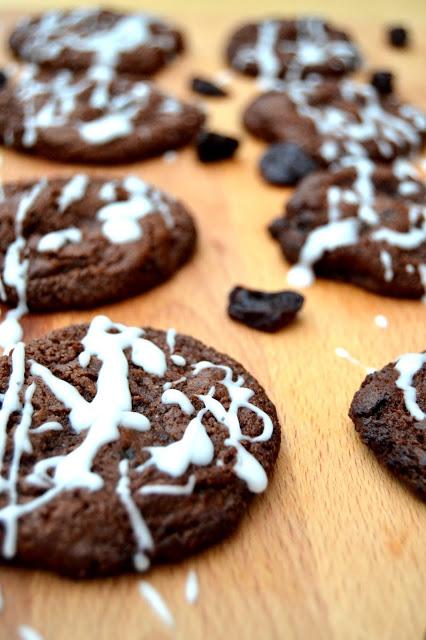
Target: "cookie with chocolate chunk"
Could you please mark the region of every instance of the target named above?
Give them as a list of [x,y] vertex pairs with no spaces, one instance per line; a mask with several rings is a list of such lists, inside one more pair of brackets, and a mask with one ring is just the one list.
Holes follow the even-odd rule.
[[426,501],[426,442],[425,438],[426,418],[426,352],[404,354],[395,362],[368,376],[355,395],[351,405],[349,414],[361,439],[373,452],[381,463],[418,495],[422,500]]
[[143,13],[125,14],[109,10],[94,8],[79,8],[65,11],[50,11],[22,20],[11,35],[9,42],[11,49],[18,58],[51,69],[67,68],[77,72],[95,65],[112,67],[122,74],[149,75],[161,68],[184,49],[184,40],[181,32],[173,26],[155,17]]
[[52,72],[41,71],[35,67],[29,67],[17,79],[11,79],[0,92],[0,142],[7,146],[23,151],[66,162],[109,163],[126,163],[162,153],[190,143],[204,122],[204,115],[195,107],[164,94],[152,84],[120,75],[105,67],[95,67],[84,73],[74,74],[67,70]]
[[270,79],[278,78],[288,80],[301,79],[313,74],[329,77],[339,77],[360,67],[361,59],[358,48],[347,33],[320,18],[306,18],[297,19],[272,19],[249,23],[240,27],[231,35],[226,54],[228,62],[232,67],[245,74]]
[[286,214],[271,224],[270,231],[278,241],[287,260],[294,265],[289,273],[289,281],[294,286],[307,286],[312,282],[314,275],[346,281],[382,295],[410,298],[422,298],[426,292],[426,183],[414,166],[401,159],[390,165],[377,165],[366,159],[349,159],[341,161],[341,166],[332,170],[316,172],[303,180],[286,206]]
[[1,423],[5,425],[0,491],[0,553],[4,562],[51,570],[78,578],[147,569],[152,563],[179,560],[227,537],[237,527],[254,495],[266,490],[280,447],[280,429],[275,408],[258,382],[239,363],[192,338],[179,334],[116,324],[100,315],[87,324],[58,330],[25,346],[21,342],[8,357],[0,358]]
[[29,310],[41,311],[93,307],[113,300],[131,296],[151,288],[166,280],[191,257],[196,241],[196,232],[193,220],[184,205],[133,176],[108,180],[78,174],[69,179],[42,179],[37,182],[12,183],[3,185],[3,198],[0,203],[0,297],[7,305],[15,307],[0,325],[0,345],[7,349],[23,336],[15,320]]
[[337,82],[325,80],[311,80],[303,82],[290,82],[281,88],[264,93],[251,102],[244,114],[244,125],[255,136],[269,142],[286,142],[295,143],[322,166],[327,166],[344,156],[367,157],[378,162],[389,162],[398,157],[422,150],[426,137],[426,115],[419,110],[400,101],[395,94],[381,95],[370,85],[364,85],[348,80]]

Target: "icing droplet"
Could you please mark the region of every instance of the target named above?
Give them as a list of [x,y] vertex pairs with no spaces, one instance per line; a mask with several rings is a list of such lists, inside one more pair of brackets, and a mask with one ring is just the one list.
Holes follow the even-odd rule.
[[384,329],[388,328],[388,320],[386,316],[380,314],[375,316],[374,321],[377,327]]
[[44,640],[41,634],[31,627],[27,625],[20,625],[18,628],[18,633],[20,640]]
[[347,350],[341,347],[336,347],[335,352],[336,355],[341,358],[344,359],[353,364],[359,366],[365,370],[369,374],[374,373],[375,369],[364,365],[358,360],[351,355]]
[[140,581],[139,586],[139,590],[141,595],[148,603],[156,614],[166,625],[170,627],[174,626],[174,620],[173,616],[160,593],[149,583],[146,581]]
[[186,600],[191,604],[195,604],[198,599],[199,595],[199,587],[198,578],[195,570],[191,569],[188,573],[185,588],[185,592]]

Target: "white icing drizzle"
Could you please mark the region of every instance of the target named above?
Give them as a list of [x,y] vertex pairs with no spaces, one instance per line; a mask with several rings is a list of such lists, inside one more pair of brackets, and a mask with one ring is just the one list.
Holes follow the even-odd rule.
[[82,238],[82,234],[81,230],[75,227],[71,227],[58,231],[51,232],[40,238],[36,249],[40,252],[53,252],[57,251],[67,244],[69,243],[76,244],[80,243]]
[[[328,222],[313,229],[308,235],[300,251],[298,262],[289,271],[287,277],[291,286],[304,287],[310,286],[314,280],[313,266],[328,252],[338,248],[358,244],[361,230],[368,230],[368,237],[377,244],[379,259],[382,265],[385,282],[393,282],[394,274],[392,254],[386,246],[408,251],[421,247],[426,241],[426,206],[419,205],[408,200],[405,204],[407,208],[409,226],[407,231],[398,231],[380,225],[380,218],[375,208],[376,193],[373,178],[375,164],[367,158],[348,157],[341,160],[337,168],[350,167],[357,173],[351,188],[332,185],[327,190],[327,210]],[[409,176],[414,179],[421,180],[412,164],[400,159],[392,165],[394,176],[399,180]],[[426,293],[426,265],[419,264],[417,269],[421,283]],[[353,205],[354,213],[344,217],[343,204]],[[416,268],[409,263],[406,267],[407,273],[416,273]]]
[[413,382],[414,378],[426,363],[426,353],[408,353],[399,357],[395,364],[395,368],[398,372],[399,376],[396,381],[396,386],[403,391],[405,406],[410,415],[418,422],[426,419],[426,414],[419,406],[416,398],[417,394]]
[[392,257],[390,253],[383,249],[380,252],[380,260],[383,266],[384,272],[384,278],[386,282],[390,282],[394,279],[393,264]]
[[364,369],[368,374],[374,373],[375,369],[370,367],[367,367],[361,363],[358,359],[354,358],[347,350],[341,347],[335,347],[335,353],[338,357],[348,361],[349,362]]
[[73,202],[80,201],[84,198],[89,182],[89,177],[84,174],[77,174],[70,179],[70,181],[65,184],[58,199],[59,212],[64,212]]
[[[244,380],[240,375],[234,382],[232,369],[228,367],[214,364],[210,362],[204,361],[194,365],[194,375],[198,375],[203,370],[209,368],[216,368],[224,371],[225,375],[220,383],[227,389],[231,402],[228,410],[225,410],[222,404],[214,398],[215,387],[211,388],[209,394],[197,396],[204,406],[189,423],[181,440],[163,447],[156,446],[147,448],[151,456],[139,469],[140,471],[153,464],[161,471],[173,477],[181,476],[191,464],[208,465],[213,461],[214,453],[213,444],[205,429],[202,420],[206,413],[210,412],[218,422],[228,429],[228,435],[223,444],[236,449],[236,461],[234,467],[234,473],[246,483],[251,492],[258,493],[264,491],[267,485],[267,477],[263,468],[254,456],[249,453],[241,443],[246,442],[262,442],[270,439],[273,429],[273,425],[269,416],[255,405],[249,402],[254,392],[250,389],[243,386]],[[242,408],[247,408],[259,417],[263,424],[263,429],[261,434],[253,438],[242,434],[238,417],[238,411]]]
[[172,627],[174,626],[174,618],[164,599],[160,594],[151,584],[146,581],[139,581],[139,591],[141,595],[148,603],[156,614],[167,626]]
[[[320,19],[311,17],[296,21],[297,34],[295,40],[285,39],[280,34],[282,22],[273,20],[263,21],[257,25],[257,38],[254,45],[249,44],[239,47],[232,61],[233,66],[244,71],[248,65],[256,63],[261,80],[271,80],[283,75],[283,66],[288,66],[283,78],[287,81],[301,78],[307,67],[325,64],[332,59],[338,59],[346,66],[352,67],[358,58],[357,50],[353,44],[344,39],[330,39],[326,31],[324,22]],[[288,62],[282,61],[282,54],[286,55]]]
[[46,185],[46,181],[42,179],[34,185],[30,191],[24,193],[19,203],[15,218],[15,240],[8,248],[5,255],[2,278],[4,284],[14,288],[18,298],[18,303],[15,309],[8,311],[5,318],[0,325],[0,345],[6,354],[22,337],[23,333],[19,321],[22,316],[26,314],[28,310],[26,298],[26,287],[29,263],[27,259],[22,259],[21,255],[27,243],[22,235],[24,221],[28,212],[35,202]]
[[153,549],[154,543],[150,532],[139,510],[133,500],[131,493],[129,475],[128,477],[129,465],[128,460],[122,460],[119,465],[120,479],[117,485],[117,492],[121,501],[127,512],[134,534],[135,540],[137,544],[137,551],[134,557],[134,564],[137,569],[142,570],[146,570],[149,566],[149,560],[145,552]]
[[174,354],[175,347],[176,329],[172,328],[167,331],[166,338],[167,343],[171,354],[170,357],[172,362],[177,366],[186,366],[186,359],[182,356],[178,354]]
[[[143,181],[135,176],[129,176],[122,181],[122,186],[128,191],[128,200],[111,202],[99,209],[96,215],[97,219],[102,222],[102,231],[111,243],[121,244],[136,241],[141,238],[143,234],[140,220],[150,214],[157,212],[161,215],[167,227],[172,227],[174,223],[170,208],[163,195],[160,191],[152,189]],[[108,188],[103,192],[103,197],[108,196],[115,192],[116,183],[108,183]]]
[[[375,89],[369,85],[363,85],[346,79],[339,82],[339,90],[343,99],[357,105],[356,118],[351,111],[328,104],[311,102],[321,87],[322,80],[311,79],[303,82],[297,81],[286,83],[283,90],[292,103],[299,115],[310,120],[321,137],[323,158],[328,162],[343,156],[367,157],[367,152],[362,143],[373,141],[386,144],[387,157],[394,147],[405,152],[407,145],[415,149],[422,145],[422,134],[426,129],[426,116],[413,108],[408,115],[404,107],[408,105],[401,106],[399,110],[400,117],[385,110]],[[384,147],[380,145],[382,152]]]
[[197,574],[194,569],[190,569],[188,573],[185,588],[185,596],[188,603],[193,604],[197,602],[199,595],[199,585],[198,578]]
[[22,640],[44,640],[42,635],[37,631],[33,628],[27,625],[21,625],[18,627],[18,631],[19,639]]
[[[2,556],[12,558],[16,552],[19,520],[52,500],[64,492],[76,489],[98,492],[104,485],[104,479],[94,468],[94,461],[101,449],[120,438],[120,429],[129,429],[145,432],[151,428],[148,418],[141,413],[132,410],[132,398],[129,386],[127,352],[132,363],[150,375],[163,378],[167,370],[166,354],[155,343],[145,337],[142,329],[114,323],[104,316],[96,316],[81,341],[83,349],[77,360],[84,370],[94,357],[101,363],[97,376],[96,395],[88,402],[73,385],[55,375],[45,366],[33,360],[28,361],[32,382],[25,388],[25,346],[20,342],[11,353],[11,370],[8,387],[2,398],[0,413],[0,472],[5,454],[9,422],[12,414],[19,414],[12,436],[13,452],[7,477],[0,475],[0,492],[6,495],[6,504],[0,510],[0,522],[4,529]],[[185,428],[181,439],[164,446],[144,447],[150,457],[141,465],[133,470],[128,459],[118,462],[116,493],[128,517],[135,540],[134,566],[139,570],[147,570],[154,543],[150,532],[135,498],[135,494],[179,496],[191,495],[196,485],[196,475],[192,473],[181,483],[172,480],[183,477],[190,465],[208,465],[214,461],[214,447],[202,420],[208,412],[228,433],[223,445],[235,449],[236,455],[233,471],[255,493],[263,491],[268,483],[265,471],[256,458],[245,449],[244,442],[264,442],[271,438],[273,427],[272,421],[266,413],[250,401],[255,392],[245,386],[242,375],[235,379],[232,368],[204,361],[193,364],[193,375],[197,376],[207,369],[219,369],[224,377],[215,384],[227,388],[230,403],[227,410],[215,397],[215,385],[204,395],[196,396],[203,406],[197,413],[189,397],[179,390],[165,385],[160,402],[178,406],[184,415],[193,416]],[[67,454],[38,459],[24,479],[19,478],[21,457],[32,452],[31,439],[44,432],[70,429],[81,437],[77,446]],[[38,426],[32,426],[33,409],[32,398],[39,385],[45,385],[69,412],[66,427],[51,419]],[[263,427],[258,436],[250,437],[242,433],[239,418],[240,409],[255,413]],[[145,469],[152,466],[172,479],[151,482],[132,492],[132,478],[136,482]],[[40,489],[41,493],[23,502],[19,500],[18,479]],[[175,331],[171,330],[166,334],[169,348],[175,347]],[[175,385],[187,379],[180,378]]]
[[188,415],[193,414],[195,410],[193,405],[189,399],[184,393],[177,389],[168,389],[163,392],[161,400],[163,404],[170,405],[178,405],[184,414]]
[[59,56],[64,49],[69,49],[80,52],[93,54],[93,64],[115,67],[119,62],[122,55],[138,49],[142,46],[150,46],[168,53],[172,52],[175,47],[174,37],[170,34],[161,33],[157,34],[152,31],[153,25],[158,24],[159,20],[152,16],[142,13],[131,14],[120,17],[112,26],[110,22],[104,26],[89,30],[84,23],[89,16],[93,22],[97,17],[100,11],[96,8],[88,9],[78,8],[67,12],[57,11],[52,11],[44,13],[35,25],[28,27],[30,31],[27,41],[23,43],[23,56],[39,62],[46,62]]
[[380,314],[375,316],[374,321],[377,327],[381,328],[382,329],[387,329],[388,327],[389,322],[387,317],[383,315]]
[[194,475],[191,475],[185,485],[158,484],[153,484],[145,485],[139,489],[139,493],[143,495],[161,494],[166,495],[191,495],[196,485],[196,479]]
[[[22,144],[26,147],[30,148],[37,144],[40,133],[45,130],[66,127],[71,129],[87,144],[95,146],[103,145],[132,134],[142,134],[143,124],[146,110],[150,102],[153,91],[152,85],[147,82],[127,79],[125,84],[118,90],[110,91],[111,85],[115,78],[113,70],[103,67],[93,67],[84,74],[76,76],[66,69],[50,74],[48,79],[43,78],[35,65],[27,67],[15,82],[15,93],[23,108],[23,125]],[[160,98],[155,106],[159,115],[166,113],[173,114],[179,113],[183,108],[182,103],[166,95],[159,93]],[[97,109],[90,120],[80,120],[81,105],[85,108],[89,105]],[[5,129],[4,140],[6,145],[13,145],[15,133],[12,124]],[[78,192],[79,186],[82,190],[85,186],[77,181],[71,188]]]

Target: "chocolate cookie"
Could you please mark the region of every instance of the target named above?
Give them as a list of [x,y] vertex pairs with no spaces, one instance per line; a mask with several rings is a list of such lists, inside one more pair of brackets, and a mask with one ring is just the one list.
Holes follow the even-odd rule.
[[3,560],[80,577],[147,569],[152,562],[176,561],[222,539],[236,528],[254,494],[265,491],[280,448],[280,430],[276,410],[260,385],[241,365],[190,337],[162,331],[123,326],[99,315],[89,325],[80,325],[58,330],[25,346],[20,342],[9,357],[0,358],[0,388],[3,404],[0,414],[0,458],[2,462],[0,504],[0,547]]
[[29,67],[16,82],[9,81],[0,92],[0,142],[10,147],[67,162],[113,163],[128,162],[158,154],[190,143],[203,123],[204,117],[198,109],[163,94],[151,84],[134,80],[126,76],[117,76],[107,67],[94,67],[86,73],[73,74],[67,70],[54,73],[40,71],[35,67]]
[[94,307],[108,301],[133,295],[148,289],[167,279],[189,258],[194,249],[196,233],[192,218],[182,204],[134,176],[129,176],[123,179],[97,179],[81,174],[68,179],[42,179],[37,182],[3,184],[0,205],[0,299],[15,307],[0,325],[0,346],[8,349],[22,337],[22,331],[18,323],[19,318],[29,310],[56,310],[81,307]]
[[348,281],[379,294],[398,297],[419,298],[425,295],[426,285],[426,183],[411,164],[401,159],[390,165],[376,165],[366,158],[358,160],[349,158],[341,162],[341,168],[311,174],[302,181],[286,207],[286,215],[273,223],[270,228],[271,233],[279,242],[288,261],[297,264],[290,270],[289,281],[295,286],[307,286],[313,281],[313,272],[320,276]]
[[345,79],[340,82],[313,80],[312,81],[288,83],[284,88],[262,94],[251,103],[244,114],[244,124],[252,134],[269,142],[283,141],[297,144],[319,163],[326,166],[344,156],[368,157],[376,161],[388,162],[399,156],[422,149],[426,136],[426,115],[406,104],[401,103],[394,94],[381,96],[371,85],[362,85]]
[[339,77],[358,68],[361,61],[358,49],[346,33],[318,18],[302,18],[295,20],[272,19],[244,25],[237,29],[230,38],[226,53],[228,63],[237,70],[251,76],[259,76],[270,79],[277,78],[291,80],[304,78],[310,74],[317,74],[328,77]]
[[402,356],[394,363],[390,363],[382,369],[368,376],[355,395],[351,405],[349,414],[362,440],[388,469],[426,501],[426,442],[425,438],[426,420],[426,352],[422,353],[409,353]]
[[183,35],[173,27],[155,17],[143,13],[133,14],[125,14],[94,8],[80,8],[67,11],[51,11],[23,20],[10,37],[10,45],[15,55],[19,58],[42,66],[49,69],[67,68],[76,71],[84,70],[94,65],[113,67],[120,73],[145,75],[154,73],[184,49]]

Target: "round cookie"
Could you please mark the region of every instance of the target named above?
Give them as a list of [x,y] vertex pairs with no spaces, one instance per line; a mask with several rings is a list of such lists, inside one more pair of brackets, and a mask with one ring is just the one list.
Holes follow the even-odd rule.
[[341,162],[341,167],[311,174],[303,180],[286,206],[286,215],[272,223],[270,231],[279,242],[287,260],[295,266],[289,271],[289,281],[295,286],[311,285],[315,272],[319,276],[347,281],[379,294],[398,297],[419,298],[426,294],[426,183],[412,165],[401,158],[390,165],[375,165],[369,159],[348,159]]
[[134,295],[155,286],[170,277],[193,254],[196,238],[196,231],[191,216],[182,204],[134,176],[108,180],[78,174],[69,179],[42,179],[37,182],[12,183],[3,185],[0,200],[0,299],[14,307],[0,324],[0,345],[7,350],[23,337],[18,321],[29,309],[39,311],[94,307],[109,301]]
[[399,156],[421,150],[426,137],[426,115],[413,107],[401,103],[395,94],[380,96],[371,85],[362,85],[346,79],[339,82],[316,80],[311,80],[304,82],[292,82],[279,89],[262,94],[249,105],[244,114],[244,125],[254,135],[269,142],[285,141],[297,144],[322,165],[326,166],[344,156],[368,157],[376,161],[389,162]]
[[338,77],[359,68],[361,60],[358,49],[346,33],[319,18],[302,18],[300,19],[269,19],[243,25],[233,33],[227,47],[226,55],[229,65],[245,74],[270,79],[278,78],[288,80],[302,79],[311,74],[315,74],[327,77]]
[[76,71],[84,70],[94,65],[113,67],[120,73],[143,75],[152,74],[169,62],[173,57],[182,52],[184,45],[182,34],[178,30],[157,18],[144,13],[126,14],[95,8],[79,8],[67,11],[50,11],[21,21],[11,36],[9,42],[11,49],[18,58],[31,62],[52,70],[66,68]]
[[426,352],[404,354],[395,363],[391,363],[367,377],[355,395],[350,408],[349,414],[362,440],[373,452],[382,464],[426,501],[426,443],[425,439],[426,417]]
[[73,74],[67,70],[52,73],[41,71],[35,67],[28,67],[16,82],[9,81],[0,92],[0,142],[15,149],[48,157],[65,162],[110,163],[126,163],[165,152],[190,143],[204,122],[204,115],[196,108],[164,94],[152,84],[117,75],[107,67],[94,67],[86,73]]
[[25,346],[20,342],[10,356],[0,359],[0,391],[3,401],[0,416],[0,458],[2,462],[0,504],[0,549],[3,560],[29,567],[48,569],[76,577],[95,576],[148,568],[153,562],[176,561],[224,538],[236,528],[254,495],[265,490],[280,448],[280,429],[275,408],[257,381],[237,362],[190,337],[168,332],[117,325],[104,316],[97,316],[89,325],[78,325],[56,331]]

